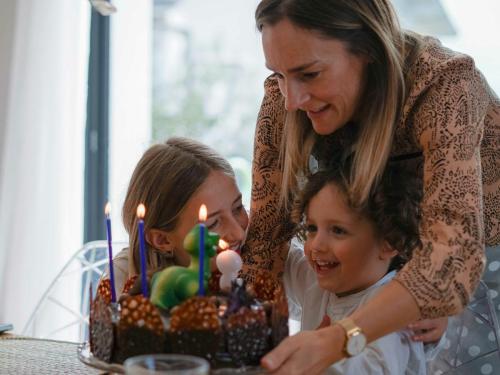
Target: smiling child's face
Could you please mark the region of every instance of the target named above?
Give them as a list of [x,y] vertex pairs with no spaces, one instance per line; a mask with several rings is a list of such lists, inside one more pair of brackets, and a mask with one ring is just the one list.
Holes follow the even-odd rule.
[[306,220],[307,238],[305,244],[305,254],[316,274],[319,286],[338,295],[354,293],[365,289],[375,283],[387,273],[391,259],[397,254],[386,243],[376,235],[373,224],[353,210],[347,205],[344,194],[336,185],[330,183],[323,187],[310,201],[306,209]]
[[206,224],[208,230],[217,234],[228,243],[231,249],[239,249],[244,242],[246,235],[246,231],[248,224],[248,215],[242,203],[242,196],[236,184],[236,180],[220,171],[212,171],[203,183],[191,197],[182,211],[175,229],[169,233],[169,239],[175,250],[176,263],[185,266],[189,265],[190,261],[190,256],[183,248],[183,240],[187,234],[198,222],[199,209],[202,204],[206,204],[208,213]]

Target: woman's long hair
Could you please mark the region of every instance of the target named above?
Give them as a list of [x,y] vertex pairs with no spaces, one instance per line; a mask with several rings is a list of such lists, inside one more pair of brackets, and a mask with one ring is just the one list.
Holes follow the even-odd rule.
[[[405,87],[405,67],[410,64],[417,52],[419,43],[416,35],[401,30],[395,13],[389,0],[262,0],[258,6],[255,15],[257,27],[261,32],[266,25],[273,26],[282,20],[287,19],[297,26],[309,31],[316,32],[320,36],[339,40],[345,43],[350,52],[356,55],[368,57],[365,88],[356,113],[357,136],[355,141],[345,153],[353,153],[354,162],[350,178],[350,197],[359,204],[366,200],[370,191],[382,174],[390,153],[395,126],[400,117],[406,94]],[[298,187],[297,178],[306,172],[308,159],[319,136],[314,131],[307,115],[301,110],[287,113],[281,147],[281,159],[283,171],[281,201],[287,208],[290,201],[289,197],[296,195]]]
[[[146,214],[144,219],[145,231],[152,229],[160,229],[168,232],[175,229],[180,215],[187,202],[203,183],[212,171],[220,171],[233,178],[234,172],[228,161],[221,156],[214,150],[203,144],[187,138],[176,137],[168,139],[165,143],[153,145],[144,154],[138,163],[131,178],[122,211],[122,215],[124,226],[129,235],[129,245],[133,263],[128,262],[135,267],[129,267],[129,271],[137,273],[140,268],[138,229],[138,221],[136,215],[138,204],[143,203],[146,208]],[[146,255],[147,270],[162,268],[168,265],[169,259],[164,257],[150,245]]]

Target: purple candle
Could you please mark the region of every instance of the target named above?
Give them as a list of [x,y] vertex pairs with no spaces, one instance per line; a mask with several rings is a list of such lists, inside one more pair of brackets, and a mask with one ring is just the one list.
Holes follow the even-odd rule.
[[114,273],[112,253],[112,238],[111,223],[110,214],[111,206],[109,202],[108,202],[105,207],[106,222],[107,232],[108,250],[109,262],[109,270],[111,290],[111,302],[116,304],[116,297],[115,284]]
[[143,219],[145,215],[145,211],[146,211],[145,207],[142,203],[137,207],[138,228],[139,246],[140,254],[141,276],[141,288],[143,296],[147,298],[149,297],[148,290],[147,280],[146,275],[146,261],[145,252],[144,229],[144,223]]
[[206,221],[207,217],[207,207],[203,204],[202,204],[199,211],[199,222],[200,220],[199,229],[199,285],[198,296],[205,296],[204,283],[204,269],[205,247],[205,226],[204,222]]

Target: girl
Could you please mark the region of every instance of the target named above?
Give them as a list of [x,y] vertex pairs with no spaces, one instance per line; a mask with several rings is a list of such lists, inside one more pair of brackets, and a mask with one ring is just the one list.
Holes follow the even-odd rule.
[[152,146],[144,154],[138,163],[133,173],[124,202],[122,213],[124,225],[129,235],[129,248],[121,251],[114,259],[115,281],[117,291],[121,291],[127,278],[136,275],[140,269],[139,247],[136,214],[137,206],[142,202],[147,209],[144,221],[147,246],[146,259],[148,273],[173,265],[189,266],[190,257],[183,248],[182,243],[185,236],[197,222],[199,208],[203,203],[207,206],[208,214],[206,223],[208,230],[217,233],[234,249],[239,249],[245,238],[245,233],[248,223],[248,215],[242,203],[242,196],[236,184],[234,172],[229,163],[214,150],[194,140],[183,138],[171,138],[164,143]]
[[[349,320],[345,318],[374,295],[381,286],[389,282],[411,256],[411,251],[420,246],[418,231],[420,191],[419,184],[402,176],[396,168],[391,166],[387,169],[380,182],[363,205],[357,206],[348,197],[348,168],[340,167],[316,173],[309,179],[294,213],[295,218],[303,219],[302,223],[305,240],[303,252],[294,240],[285,265],[284,280],[285,288],[293,311],[301,311],[300,317],[302,333],[287,339],[289,345],[298,348],[305,338],[318,326],[327,326],[326,322],[336,322],[348,330]],[[345,346],[346,354],[354,357],[337,363],[330,368],[333,373],[352,374],[426,374],[423,344],[412,340],[410,331],[400,331],[383,337],[371,343],[363,350],[358,351],[354,342]],[[360,331],[355,340],[366,340]]]

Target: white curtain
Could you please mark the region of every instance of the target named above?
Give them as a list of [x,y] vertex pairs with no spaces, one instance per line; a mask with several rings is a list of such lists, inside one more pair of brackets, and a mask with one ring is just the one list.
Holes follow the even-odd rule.
[[[60,268],[81,245],[83,228],[83,173],[89,27],[89,2],[81,0],[1,0],[0,5],[0,322],[13,322],[16,333],[21,331],[38,300]],[[78,298],[79,290],[68,290]]]
[[117,7],[118,11],[111,16],[110,87],[110,146],[109,153],[109,198],[112,205],[113,239],[129,241],[121,219],[121,210],[131,176],[134,168],[145,150],[149,147],[151,140],[152,95],[153,19],[153,0],[142,0],[138,1],[124,0],[112,0],[113,4]]

